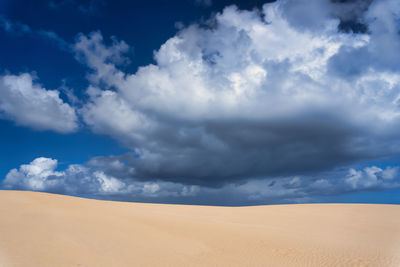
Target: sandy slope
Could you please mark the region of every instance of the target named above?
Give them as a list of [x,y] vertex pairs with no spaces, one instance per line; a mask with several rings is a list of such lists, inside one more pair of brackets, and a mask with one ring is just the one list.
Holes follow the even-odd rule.
[[0,266],[262,266],[400,266],[400,206],[380,205],[319,204],[246,207],[214,207],[126,203],[91,200],[43,193],[0,191],[0,262]]

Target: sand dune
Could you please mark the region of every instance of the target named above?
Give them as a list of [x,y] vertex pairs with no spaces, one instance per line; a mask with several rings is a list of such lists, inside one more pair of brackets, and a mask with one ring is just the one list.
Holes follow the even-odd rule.
[[127,203],[92,200],[42,193],[10,191],[0,191],[0,266],[320,266],[400,266],[400,206],[384,205],[321,204],[242,207],[219,207],[149,204]]

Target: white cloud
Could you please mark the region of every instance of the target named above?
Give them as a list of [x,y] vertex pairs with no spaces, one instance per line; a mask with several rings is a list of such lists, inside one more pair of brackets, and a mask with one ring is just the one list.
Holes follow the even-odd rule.
[[7,174],[3,184],[5,188],[9,188],[44,191],[69,193],[72,194],[77,194],[81,193],[86,194],[99,194],[116,193],[123,190],[127,187],[124,183],[113,177],[108,176],[101,171],[94,170],[92,171],[88,168],[82,165],[70,165],[65,171],[55,171],[58,165],[58,161],[54,159],[41,157],[34,160],[28,164],[21,165],[19,169],[13,169]]
[[103,43],[103,38],[100,32],[96,31],[86,36],[82,34],[79,34],[76,39],[76,43],[74,49],[76,53],[76,58],[80,61],[86,62],[95,72],[88,76],[89,80],[94,83],[104,82],[108,85],[112,85],[123,79],[122,73],[115,68],[115,64],[119,64],[129,63],[129,60],[121,55],[129,50],[129,46],[123,41],[119,41],[114,37],[112,37],[112,44],[110,47],[106,47]]
[[97,166],[96,158],[84,165],[69,165],[64,171],[57,171],[58,163],[55,159],[40,157],[27,164],[23,164],[17,169],[10,170],[2,183],[5,189],[18,189],[62,193],[74,195],[82,195],[103,197],[112,196],[125,198],[150,197],[155,198],[159,197],[178,196],[191,196],[195,191],[195,187],[187,186],[180,184],[164,182],[148,182],[137,180],[133,178],[117,178],[105,172],[120,171],[127,171],[123,163],[116,159],[109,163],[110,169],[105,170],[106,166],[102,165],[99,169]]
[[0,76],[0,116],[14,121],[19,125],[31,127],[38,130],[51,130],[62,133],[75,132],[78,128],[77,116],[73,107],[63,101],[59,96],[59,91],[55,90],[47,90],[34,82],[32,75],[26,73],[18,75],[6,75]]
[[398,182],[393,180],[398,179],[399,175],[399,167],[387,167],[384,169],[374,166],[370,166],[372,167],[367,167],[361,170],[350,169],[345,181],[347,184],[351,185],[353,189],[368,188],[386,187],[389,188],[394,186],[394,184],[398,187]]
[[46,158],[41,157],[36,159],[29,164],[25,165],[21,165],[19,170],[13,168],[7,175],[4,184],[15,185],[19,185],[22,189],[39,190],[45,190],[57,186],[58,182],[58,178],[63,174],[55,171],[57,164],[57,160]]

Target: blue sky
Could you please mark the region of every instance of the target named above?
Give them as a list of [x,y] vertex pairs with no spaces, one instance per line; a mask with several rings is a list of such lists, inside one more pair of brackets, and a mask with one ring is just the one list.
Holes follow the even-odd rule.
[[179,1],[113,1],[103,0],[17,1],[5,0],[0,3],[0,143],[1,150],[0,173],[1,188],[51,192],[105,199],[169,203],[228,205],[245,205],[279,203],[336,202],[400,203],[399,151],[400,109],[400,5],[396,0],[350,1],[317,0],[243,1],[189,0]]

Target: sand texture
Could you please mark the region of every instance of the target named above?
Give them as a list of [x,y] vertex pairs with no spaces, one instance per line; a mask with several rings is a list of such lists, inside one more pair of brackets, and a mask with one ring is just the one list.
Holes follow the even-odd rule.
[[93,200],[43,193],[11,191],[0,191],[0,266],[262,266],[400,266],[400,206],[392,205],[326,204],[258,206],[252,207],[219,207],[130,203]]

